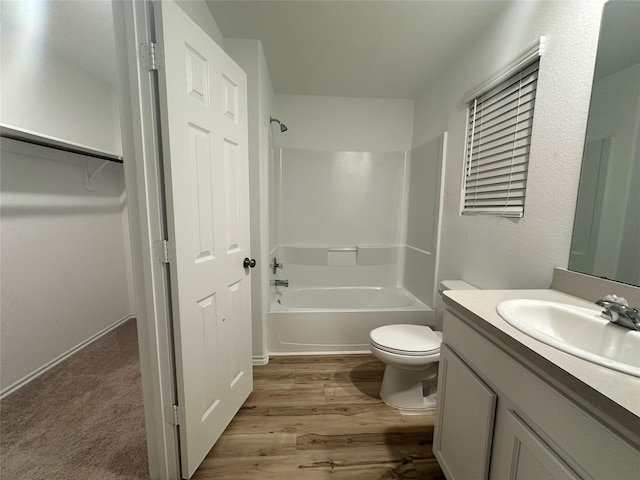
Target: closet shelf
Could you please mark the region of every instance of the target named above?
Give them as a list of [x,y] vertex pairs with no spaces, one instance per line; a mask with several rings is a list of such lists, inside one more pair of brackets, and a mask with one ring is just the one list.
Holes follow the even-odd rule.
[[91,157],[117,163],[123,163],[123,157],[111,153],[98,150],[88,147],[30,131],[11,126],[0,124],[0,137],[7,138],[28,143],[47,147],[59,150]]

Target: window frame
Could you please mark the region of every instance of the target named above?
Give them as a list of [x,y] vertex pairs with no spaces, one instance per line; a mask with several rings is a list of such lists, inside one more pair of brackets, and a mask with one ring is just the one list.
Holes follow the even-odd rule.
[[[545,37],[540,37],[537,41],[509,64],[480,85],[465,95],[464,100],[466,107],[465,128],[462,169],[460,204],[460,215],[469,216],[486,216],[520,218],[524,217],[524,204],[526,200],[526,188],[527,178],[524,179],[524,192],[522,196],[522,207],[511,207],[507,205],[496,207],[481,207],[473,208],[465,207],[465,200],[468,193],[467,188],[468,170],[469,166],[468,149],[469,142],[473,140],[470,137],[470,115],[476,101],[484,95],[532,66],[535,62],[540,62],[536,70],[539,76],[541,65],[541,58],[546,44]],[[535,114],[535,96],[534,98],[533,114],[530,116],[531,126],[526,128],[532,128]],[[528,152],[526,162],[520,162],[525,164],[528,173],[529,158],[530,152]],[[527,136],[528,144],[529,148],[531,144],[530,136]],[[536,84],[536,97],[537,95],[538,85]],[[511,184],[511,177],[507,182]],[[540,80],[537,76],[536,81]]]

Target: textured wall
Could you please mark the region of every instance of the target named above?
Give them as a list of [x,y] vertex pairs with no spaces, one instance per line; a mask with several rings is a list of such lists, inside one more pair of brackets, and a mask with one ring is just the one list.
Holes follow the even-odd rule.
[[[1,318],[2,390],[30,375],[133,312],[134,301],[126,205],[122,165],[110,164],[95,177],[95,191],[90,192],[85,189],[86,168],[96,169],[102,162],[95,159],[2,139],[1,187],[2,269]],[[115,88],[105,79],[99,78],[54,49],[54,45],[38,36],[47,30],[47,25],[30,23],[24,17],[17,17],[16,4],[3,5],[2,28],[1,123],[116,154],[122,154],[119,118]],[[36,23],[39,16],[35,15],[29,20]]]
[[[515,2],[501,18],[460,57],[453,60],[450,68],[431,83],[416,103],[413,141],[416,146],[448,129],[449,133],[444,201],[443,244],[439,278],[461,278],[482,288],[532,288],[549,286],[553,267],[568,265],[574,213],[602,6],[602,2],[563,1],[559,2]],[[511,219],[459,215],[466,114],[463,96],[501,69],[543,34],[548,39],[547,49],[541,61],[535,122],[533,127],[527,195],[524,219]]]
[[273,94],[273,90],[261,43],[256,40],[234,39],[225,39],[225,50],[243,69],[247,75],[249,130],[249,183],[250,205],[251,253],[258,263],[251,273],[252,299],[252,324],[253,356],[260,357],[266,356],[265,320],[272,294],[276,291],[268,288],[269,240],[269,164],[269,148],[270,126],[269,119]]
[[284,147],[315,150],[389,152],[410,150],[413,127],[413,100],[399,99],[386,99],[292,95],[274,95],[274,115],[286,124],[289,130],[279,138],[279,146]]
[[125,203],[122,165],[110,164],[95,178],[95,192],[85,191],[86,157],[3,139],[2,144],[1,183],[2,207],[1,282],[1,369],[2,390],[32,373],[132,312],[128,288],[130,267],[127,263],[123,219]]

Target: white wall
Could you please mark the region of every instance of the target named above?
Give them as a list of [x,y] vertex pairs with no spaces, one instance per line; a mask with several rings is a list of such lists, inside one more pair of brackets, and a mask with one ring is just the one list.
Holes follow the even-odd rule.
[[[419,145],[445,131],[449,131],[440,271],[439,278],[461,278],[482,288],[532,288],[550,286],[553,266],[567,266],[568,261],[576,199],[602,5],[601,1],[588,2],[572,1],[568,2],[515,2],[484,36],[477,39],[466,54],[452,60],[451,67],[430,84],[416,102],[413,143]],[[465,131],[466,107],[462,101],[464,95],[498,71],[516,57],[541,35],[547,36],[548,44],[541,63],[532,140],[526,202],[524,218],[518,220],[476,216],[461,216],[459,212]]]
[[411,149],[414,100],[334,97],[277,94],[274,98],[274,116],[286,124],[289,129],[286,133],[278,137],[278,146],[286,148],[333,151],[397,152]]
[[2,106],[0,113],[0,122],[100,150],[121,155],[122,151],[118,113],[114,87],[77,66],[48,46],[46,40],[30,35],[16,24],[12,15],[2,16],[1,33],[1,54],[0,99]]
[[[26,379],[133,312],[134,298],[127,214],[122,165],[110,164],[95,177],[95,192],[85,190],[85,177],[88,166],[94,171],[103,161],[14,141],[2,139],[1,187],[2,267],[1,321],[2,373],[0,388],[4,392],[12,385]],[[24,11],[7,2],[2,4],[2,37],[0,91],[2,106],[0,121],[5,124],[118,155],[122,154],[118,101],[115,89],[109,81],[90,73],[88,66],[74,63],[41,34],[59,28],[60,17],[24,17]]]
[[204,1],[198,0],[175,0],[175,2],[200,28],[208,34],[210,38],[214,40],[219,46],[224,48],[224,38],[211,12]]
[[125,237],[123,233],[123,218],[125,203],[122,165],[110,164],[95,178],[95,192],[85,190],[85,174],[88,161],[100,163],[80,156],[14,141],[2,139],[1,184],[2,207],[1,282],[1,387],[3,391],[131,313],[127,276]]
[[253,355],[258,359],[264,359],[266,355],[266,313],[274,290],[269,288],[269,203],[269,144],[270,128],[269,117],[271,110],[273,90],[261,42],[256,40],[225,39],[225,50],[243,69],[247,75],[248,91],[249,137],[249,182],[250,204],[251,254],[257,263],[252,272],[252,327]]

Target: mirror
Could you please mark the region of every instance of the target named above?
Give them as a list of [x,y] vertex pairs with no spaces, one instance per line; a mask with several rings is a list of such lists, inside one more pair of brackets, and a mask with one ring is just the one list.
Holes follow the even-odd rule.
[[640,286],[640,28],[640,2],[610,0],[604,7],[597,54],[591,100],[569,264],[569,270]]

